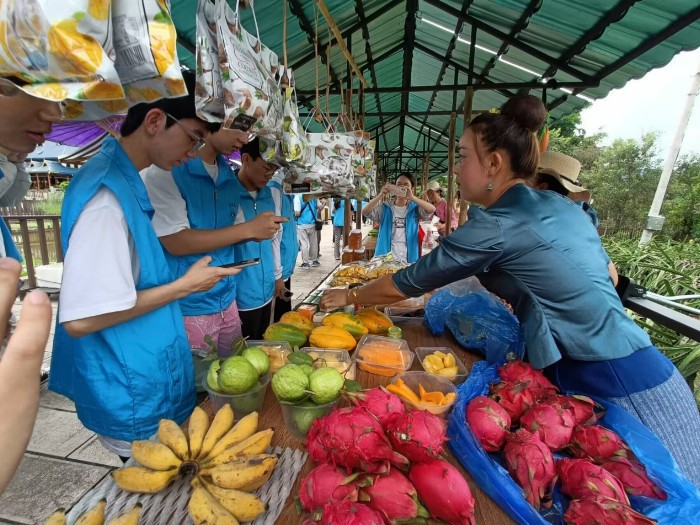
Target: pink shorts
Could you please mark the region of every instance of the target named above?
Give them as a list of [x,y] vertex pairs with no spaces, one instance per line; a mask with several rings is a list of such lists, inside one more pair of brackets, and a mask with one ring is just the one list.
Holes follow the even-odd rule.
[[231,355],[231,348],[234,340],[242,335],[242,326],[238,310],[236,300],[229,307],[220,313],[196,316],[184,316],[184,322],[190,346],[190,348],[208,351],[209,347],[204,339],[206,335],[209,335],[217,347],[219,356],[223,357],[227,357]]

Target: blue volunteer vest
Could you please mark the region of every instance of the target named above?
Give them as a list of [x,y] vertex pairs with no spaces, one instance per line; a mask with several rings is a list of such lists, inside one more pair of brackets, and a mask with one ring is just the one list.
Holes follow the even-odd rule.
[[271,188],[274,188],[279,191],[281,204],[281,216],[286,217],[290,220],[282,225],[283,230],[280,249],[280,253],[282,269],[282,277],[285,281],[291,277],[294,271],[299,249],[297,235],[296,220],[294,212],[293,201],[294,197],[283,192],[282,185],[278,182],[273,180],[267,185]]
[[[414,263],[419,259],[418,241],[419,213],[417,205],[413,202],[409,202],[407,208],[405,223],[405,229],[407,249],[407,259],[408,263]],[[382,203],[382,215],[375,251],[375,256],[385,255],[391,251],[392,234],[394,218],[391,207],[387,203]]]
[[[218,175],[216,184],[206,170],[200,156],[172,169],[172,176],[186,204],[188,220],[191,229],[216,229],[233,225],[238,207],[235,195],[234,174],[224,158],[217,155]],[[236,297],[236,279],[232,276],[221,280],[210,290],[189,295],[179,301],[184,316],[206,315],[222,312],[232,304]],[[211,265],[218,266],[234,262],[234,248],[231,245],[207,252],[176,257],[164,250],[174,278],[178,278],[185,274],[192,265],[207,254],[212,257]]]
[[[271,240],[249,241],[236,244],[233,248],[236,262],[257,258],[261,260],[259,264],[247,267],[235,276],[237,283],[237,305],[240,310],[252,310],[261,307],[271,300],[274,294],[274,265]],[[237,200],[246,222],[250,221],[263,212],[274,212],[275,208],[270,188],[266,186],[258,190],[255,200],[237,178],[237,171],[235,181]]]
[[15,259],[21,263],[23,262],[23,259],[18,248],[15,243],[10,230],[6,223],[4,219],[0,218],[0,232],[2,236],[2,241],[4,245],[5,249],[6,257],[10,257]]
[[[166,418],[183,424],[193,409],[196,402],[193,365],[180,308],[176,301],[140,317],[79,338],[70,337],[60,323],[56,328],[51,365],[50,389],[73,400],[79,417],[84,426],[96,433],[127,441],[150,438],[157,430],[159,419]],[[119,201],[134,242],[141,272],[135,289],[143,290],[167,284],[172,280],[162,248],[150,222],[153,210],[139,174],[116,140],[108,138],[100,151],[75,175],[65,195],[62,212],[63,248],[66,253],[70,250],[70,234],[81,212],[89,200],[102,188],[110,189]]]

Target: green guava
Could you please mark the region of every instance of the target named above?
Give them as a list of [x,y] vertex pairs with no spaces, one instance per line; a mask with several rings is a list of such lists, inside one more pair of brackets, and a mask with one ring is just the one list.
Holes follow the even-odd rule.
[[313,393],[311,397],[312,401],[318,405],[326,404],[337,399],[344,384],[344,378],[336,368],[324,367],[314,370],[309,378],[309,388]]
[[243,393],[251,389],[258,381],[258,372],[251,362],[241,356],[235,356],[226,359],[222,362],[218,377],[219,390],[227,394],[238,394]]
[[273,376],[271,381],[273,391],[278,399],[285,402],[296,402],[304,397],[309,387],[309,378],[301,366],[293,364],[287,364],[278,369]]
[[302,364],[297,366],[301,367],[307,376],[308,377],[310,377],[314,369],[313,368],[313,367],[307,364]]
[[219,373],[221,366],[221,360],[215,360],[210,364],[207,375],[207,384],[210,389],[217,392],[220,391],[218,380]]
[[297,405],[297,408],[293,409],[293,419],[292,424],[302,433],[307,433],[314,420],[325,415],[328,411],[326,407],[317,407],[316,404],[309,400],[307,400]]
[[270,367],[270,361],[265,351],[259,347],[250,347],[242,351],[241,356],[248,360],[255,368],[259,376],[261,376],[268,372]]

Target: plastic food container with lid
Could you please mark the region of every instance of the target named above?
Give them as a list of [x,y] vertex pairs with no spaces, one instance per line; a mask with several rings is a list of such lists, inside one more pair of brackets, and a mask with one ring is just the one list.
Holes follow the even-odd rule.
[[457,370],[457,374],[440,374],[442,373],[433,374],[449,380],[456,384],[460,384],[464,382],[469,373],[467,369],[464,365],[461,359],[453,350],[448,347],[416,347],[415,352],[416,356],[421,366],[427,373],[433,373],[425,367],[425,358],[428,356],[433,355],[437,352],[441,352],[446,355],[452,355],[454,359]]
[[358,342],[355,353],[355,361],[360,369],[373,374],[390,377],[404,372],[412,366],[414,354],[409,348],[405,340],[373,335],[365,335]]
[[247,348],[256,347],[263,349],[270,359],[270,373],[272,374],[281,367],[288,363],[287,357],[292,351],[291,345],[286,341],[247,340],[246,341]]
[[440,417],[445,417],[452,408],[457,398],[457,389],[454,384],[450,381],[437,375],[422,371],[409,371],[397,376],[392,379],[391,383],[395,383],[401,379],[412,391],[418,395],[421,385],[428,392],[440,392],[444,395],[450,394],[454,394],[454,398],[449,403],[442,405],[437,405],[430,403],[413,402],[401,397],[400,397],[406,407],[410,409],[422,410],[426,410]]
[[350,356],[348,350],[310,347],[305,347],[300,349],[315,359],[314,368],[320,368],[326,366],[334,368],[346,377],[344,378],[354,380],[356,377],[356,364]]

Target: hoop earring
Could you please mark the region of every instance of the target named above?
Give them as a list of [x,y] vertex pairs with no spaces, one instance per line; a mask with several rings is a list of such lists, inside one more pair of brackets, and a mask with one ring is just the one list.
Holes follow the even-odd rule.
[[488,182],[486,186],[486,190],[488,191],[492,191],[494,188],[494,186],[492,182]]

